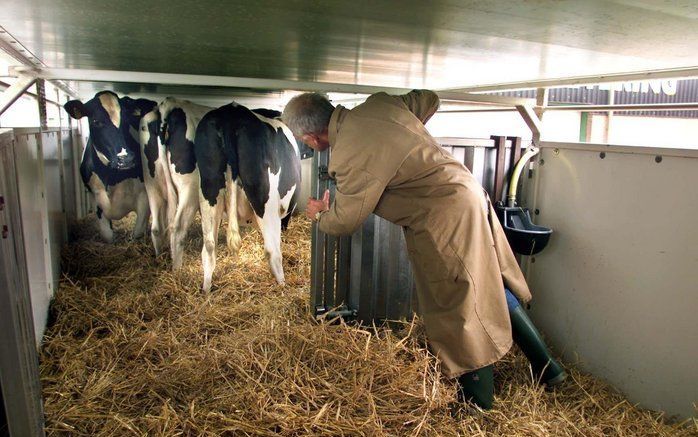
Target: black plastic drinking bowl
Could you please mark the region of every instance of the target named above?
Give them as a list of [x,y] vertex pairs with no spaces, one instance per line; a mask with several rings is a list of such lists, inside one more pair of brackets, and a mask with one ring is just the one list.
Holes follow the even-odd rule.
[[517,253],[524,255],[533,255],[538,253],[545,248],[549,240],[552,229],[536,225],[532,223],[528,209],[520,207],[505,207],[497,204],[496,210],[512,250]]

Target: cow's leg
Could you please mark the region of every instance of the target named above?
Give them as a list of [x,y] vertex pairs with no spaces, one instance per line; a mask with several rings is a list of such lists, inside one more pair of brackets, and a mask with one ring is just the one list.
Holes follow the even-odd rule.
[[155,164],[155,178],[151,177],[148,172],[144,172],[144,181],[149,204],[150,211],[152,216],[151,227],[151,238],[155,251],[156,256],[160,255],[164,248],[166,240],[169,220],[168,213],[169,204],[168,199],[168,186],[165,174],[167,170],[159,157]]
[[281,285],[285,285],[285,279],[283,270],[281,248],[281,218],[280,220],[278,205],[274,205],[275,202],[271,201],[266,204],[264,216],[262,217],[255,216],[258,225],[263,235],[265,252],[267,258],[272,272],[277,282]]
[[201,219],[203,238],[203,245],[201,254],[204,277],[202,289],[207,292],[211,290],[212,277],[216,264],[216,245],[220,223],[225,207],[225,199],[222,191],[217,198],[216,204],[213,206],[202,196],[200,196],[200,203]]
[[257,222],[255,218],[256,216],[254,211],[242,188],[238,186],[236,189],[237,197],[237,212],[238,224],[244,226],[253,226],[258,228]]
[[183,184],[178,194],[178,200],[174,220],[171,224],[170,231],[170,244],[173,262],[173,269],[177,269],[181,267],[183,262],[184,239],[197,211],[198,191],[198,186],[195,184]]
[[113,243],[114,237],[111,220],[107,219],[101,207],[97,207],[96,212],[98,219],[99,231],[100,235],[105,241],[109,243]]
[[288,213],[282,220],[281,218],[281,229],[284,233],[287,230],[292,216],[292,213]]
[[112,227],[111,220],[106,217],[111,215],[111,202],[106,190],[100,179],[94,174],[92,174],[88,186],[91,190],[93,194],[95,203],[97,205],[96,212],[98,219],[99,232],[101,236],[106,242],[111,243],[114,241],[114,235]]
[[177,189],[173,180],[171,172],[174,172],[174,169],[171,169],[169,163],[169,157],[165,150],[164,146],[161,145],[160,152],[160,156],[164,163],[162,166],[163,171],[162,172],[165,182],[167,203],[167,210],[166,214],[167,216],[168,230],[175,219],[176,212],[178,201],[178,196]]
[[237,256],[241,245],[241,240],[239,228],[237,209],[237,190],[238,188],[234,182],[230,178],[230,170],[228,170],[228,174],[226,180],[226,194],[228,198],[226,206],[228,219],[228,225],[226,235],[227,246],[230,252],[233,257]]
[[141,191],[138,195],[136,207],[136,211],[137,217],[132,236],[133,240],[141,238],[145,234],[145,230],[147,226],[148,220],[150,213],[148,198],[145,190],[141,190]]
[[154,248],[156,256],[159,256],[162,252],[165,241],[167,225],[167,206],[166,199],[162,196],[162,192],[153,186],[153,190],[147,192],[148,196],[149,204],[152,216],[151,229],[151,238]]

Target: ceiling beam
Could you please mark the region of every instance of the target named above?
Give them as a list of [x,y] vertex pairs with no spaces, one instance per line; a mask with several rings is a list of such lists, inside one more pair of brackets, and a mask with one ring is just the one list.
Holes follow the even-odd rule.
[[17,80],[17,81],[4,90],[0,95],[0,116],[26,91],[34,84],[36,80],[34,77],[27,75],[22,75]]
[[[26,73],[30,71],[39,78],[50,80],[101,82],[143,83],[168,85],[205,86],[252,89],[283,90],[371,94],[378,92],[385,92],[391,94],[403,94],[409,92],[412,88],[390,87],[339,83],[298,81],[292,80],[182,74],[104,70],[78,69],[59,69],[49,68],[33,69],[25,67],[16,67],[11,70],[15,73]],[[489,96],[449,91],[438,91],[439,97],[445,101],[471,102],[480,104],[513,106],[531,104],[532,99],[497,96]]]
[[591,111],[597,111],[601,112],[610,111],[666,111],[689,110],[698,110],[698,103],[658,103],[654,104],[650,103],[639,103],[637,104],[618,104],[596,105],[556,105],[548,106],[544,108],[547,111],[557,111],[561,110],[576,111],[582,111],[586,112]]
[[665,79],[683,79],[687,78],[698,77],[698,66],[690,67],[669,69],[599,75],[579,76],[575,77],[546,79],[513,82],[450,88],[444,89],[444,91],[455,91],[472,93],[485,92],[511,91],[527,89],[544,88],[585,85],[608,83],[618,83],[634,81]]
[[531,106],[525,105],[516,106],[516,108],[522,118],[531,131],[532,133],[532,140],[533,146],[537,147],[540,142],[542,127],[542,122],[539,117],[536,113]]

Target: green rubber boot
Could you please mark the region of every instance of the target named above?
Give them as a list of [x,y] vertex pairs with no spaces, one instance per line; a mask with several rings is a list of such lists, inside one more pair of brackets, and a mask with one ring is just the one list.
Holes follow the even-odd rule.
[[567,378],[567,374],[559,363],[553,358],[542,339],[541,336],[524,310],[522,306],[519,305],[514,308],[509,310],[512,328],[513,338],[515,342],[524,353],[531,365],[535,379],[551,387],[560,384]]
[[492,408],[494,397],[494,389],[493,366],[491,365],[486,367],[470,372],[464,374],[458,377],[459,388],[458,391],[458,397],[460,402],[472,401],[483,409],[488,410]]

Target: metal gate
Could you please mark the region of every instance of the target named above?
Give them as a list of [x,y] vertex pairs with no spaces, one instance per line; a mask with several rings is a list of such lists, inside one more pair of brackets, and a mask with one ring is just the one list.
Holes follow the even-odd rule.
[[[312,232],[311,275],[311,304],[316,316],[340,316],[366,323],[406,319],[418,311],[411,267],[408,257],[402,228],[372,214],[352,236],[335,237],[322,233],[314,224]],[[505,188],[506,176],[521,154],[522,142],[518,137],[493,136],[489,139],[437,138],[441,145],[468,168],[488,192],[493,202],[499,200]],[[327,188],[334,198],[334,184],[328,175],[329,150],[314,155],[311,193],[318,199]]]

